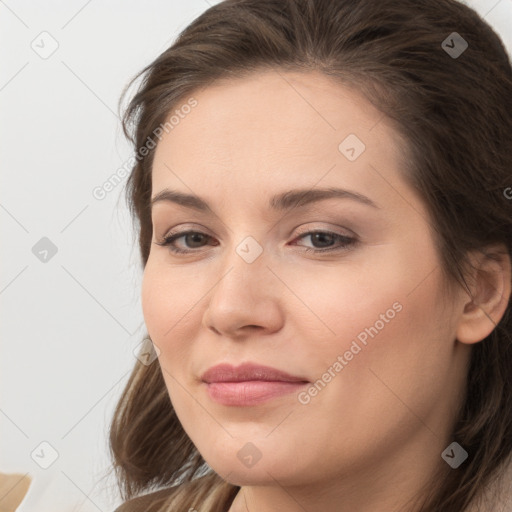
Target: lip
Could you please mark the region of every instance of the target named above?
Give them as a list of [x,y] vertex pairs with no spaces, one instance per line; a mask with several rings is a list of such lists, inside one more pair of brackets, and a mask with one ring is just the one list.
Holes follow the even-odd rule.
[[210,368],[201,376],[201,380],[206,384],[208,394],[211,399],[223,405],[236,406],[248,406],[260,404],[274,398],[298,391],[311,382],[301,376],[295,376],[274,368],[250,363],[245,363],[236,367],[226,364],[221,364]]

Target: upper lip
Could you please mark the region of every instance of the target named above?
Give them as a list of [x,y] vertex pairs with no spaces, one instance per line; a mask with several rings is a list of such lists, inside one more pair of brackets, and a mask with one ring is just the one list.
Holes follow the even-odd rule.
[[228,364],[221,364],[211,367],[201,376],[201,380],[207,383],[218,382],[232,382],[255,381],[270,381],[293,382],[309,382],[305,378],[297,376],[291,375],[285,372],[271,367],[249,363],[245,363],[235,367]]

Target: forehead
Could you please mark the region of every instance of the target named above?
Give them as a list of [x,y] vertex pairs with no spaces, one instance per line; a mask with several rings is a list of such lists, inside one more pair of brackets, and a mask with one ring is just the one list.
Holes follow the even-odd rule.
[[[292,187],[336,186],[357,190],[375,198],[378,203],[393,199],[400,188],[405,193],[398,171],[401,164],[397,135],[380,112],[355,90],[342,85],[320,73],[296,73],[281,71],[266,71],[243,78],[219,81],[190,95],[198,103],[186,112],[158,144],[153,164],[153,194],[166,187],[203,195],[221,194],[225,198],[233,193],[255,197],[264,193]],[[178,103],[171,114],[181,109]],[[182,106],[190,99],[184,98]]]

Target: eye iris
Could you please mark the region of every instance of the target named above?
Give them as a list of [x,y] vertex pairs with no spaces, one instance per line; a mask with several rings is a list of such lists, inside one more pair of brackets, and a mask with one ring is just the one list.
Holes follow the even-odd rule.
[[[320,247],[322,247],[331,246],[334,242],[334,236],[326,233],[314,233],[310,235],[312,238],[312,242],[314,243],[320,241]],[[326,245],[322,245],[323,241],[324,243],[326,237],[328,242],[332,242]]]
[[[200,247],[200,244],[206,237],[207,236],[200,233],[189,233],[185,235],[186,245],[193,248],[196,247]],[[195,241],[199,243],[199,245],[194,245]],[[192,240],[193,240],[192,243],[188,243]]]

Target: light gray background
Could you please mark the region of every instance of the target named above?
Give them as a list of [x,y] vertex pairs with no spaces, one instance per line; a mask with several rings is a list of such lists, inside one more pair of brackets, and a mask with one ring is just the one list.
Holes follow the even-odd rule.
[[[100,201],[91,194],[122,166],[132,153],[121,132],[116,102],[128,80],[169,46],[179,31],[216,1],[201,0],[140,2],[85,0],[43,2],[0,0],[0,122],[0,220],[3,238],[0,283],[2,346],[0,365],[2,396],[0,411],[0,472],[29,473],[33,479],[32,487],[19,512],[65,512],[112,511],[120,502],[115,491],[113,478],[102,479],[108,469],[107,428],[116,403],[135,361],[134,353],[145,333],[139,298],[141,273],[137,246],[122,194],[125,180]],[[476,0],[464,2],[475,8],[495,28],[512,54],[512,0]],[[40,253],[38,259],[31,249],[45,236],[58,248],[55,255]],[[51,461],[51,449],[41,443],[48,442],[58,453],[58,457],[47,470],[37,464]],[[58,48],[51,56],[44,55],[58,43]]]

